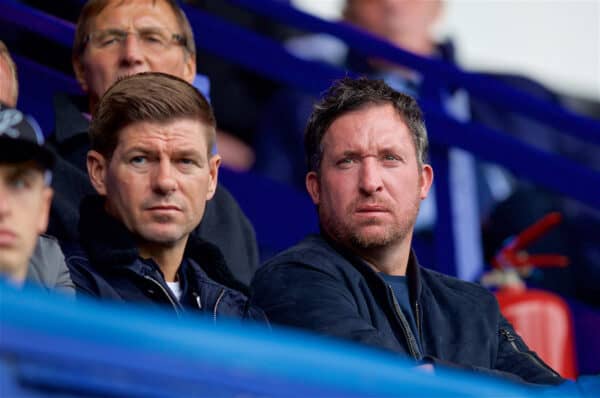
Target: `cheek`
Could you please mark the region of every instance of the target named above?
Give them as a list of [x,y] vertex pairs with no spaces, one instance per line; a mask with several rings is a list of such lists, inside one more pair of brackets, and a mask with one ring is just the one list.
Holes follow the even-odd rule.
[[109,59],[105,59],[103,60],[94,60],[88,63],[85,72],[87,81],[92,89],[98,93],[98,95],[102,95],[109,87],[113,82],[114,78],[113,75],[115,74],[113,69],[110,65]]

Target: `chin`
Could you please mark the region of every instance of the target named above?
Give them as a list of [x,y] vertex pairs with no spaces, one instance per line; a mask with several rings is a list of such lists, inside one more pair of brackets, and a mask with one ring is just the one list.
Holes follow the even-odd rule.
[[371,226],[371,227],[362,228],[351,235],[350,240],[352,245],[365,249],[377,248],[386,246],[398,240],[400,236],[392,230],[388,228]]
[[181,231],[177,230],[162,228],[157,228],[144,231],[139,235],[147,242],[168,246],[174,245],[175,244],[185,237],[187,237],[187,234],[183,234]]

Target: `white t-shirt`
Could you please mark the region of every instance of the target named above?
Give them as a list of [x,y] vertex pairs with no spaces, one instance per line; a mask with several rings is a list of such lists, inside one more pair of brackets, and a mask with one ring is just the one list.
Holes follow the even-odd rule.
[[179,281],[173,282],[168,282],[169,281],[166,282],[169,288],[178,300],[180,300],[182,294],[181,285]]

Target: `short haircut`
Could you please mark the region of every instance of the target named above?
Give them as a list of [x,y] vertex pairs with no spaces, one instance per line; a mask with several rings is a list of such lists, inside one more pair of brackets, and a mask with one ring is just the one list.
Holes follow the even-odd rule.
[[313,110],[305,130],[304,142],[306,159],[309,171],[319,172],[323,154],[322,140],[328,129],[335,120],[346,113],[375,105],[384,105],[389,104],[393,106],[397,113],[406,124],[411,134],[416,152],[418,164],[422,166],[425,161],[428,145],[427,133],[422,113],[415,99],[392,89],[382,80],[369,79],[365,77],[355,78],[346,77],[335,82],[326,92],[321,100],[313,106]]
[[11,76],[11,81],[13,89],[13,98],[15,105],[18,98],[18,82],[17,69],[15,64],[4,42],[0,39],[0,58],[3,58],[6,62],[8,66]]
[[[75,34],[72,52],[72,56],[73,60],[79,59],[85,50],[87,43],[87,36],[91,33],[89,32],[91,20],[100,14],[108,5],[112,1],[118,0],[89,0],[83,7],[78,19]],[[153,5],[158,1],[164,1],[172,10],[175,14],[178,26],[183,29],[183,32],[174,32],[182,35],[183,39],[183,46],[187,55],[195,57],[196,53],[196,47],[192,29],[187,17],[175,0],[153,0]],[[120,0],[121,4],[128,0]]]
[[181,119],[187,119],[196,120],[208,126],[206,139],[209,156],[216,140],[216,122],[212,108],[206,99],[198,90],[182,79],[171,75],[155,72],[145,72],[120,79],[108,89],[100,100],[94,117],[91,122],[89,132],[92,149],[100,153],[106,158],[111,158],[114,151],[118,144],[120,131],[130,125],[138,122],[165,123]]

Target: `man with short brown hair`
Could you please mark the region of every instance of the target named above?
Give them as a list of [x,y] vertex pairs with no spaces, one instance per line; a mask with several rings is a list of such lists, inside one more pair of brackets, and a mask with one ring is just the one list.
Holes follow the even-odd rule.
[[193,87],[181,79],[163,73],[143,73],[121,79],[105,92],[98,105],[90,127],[91,147],[87,157],[88,173],[92,184],[99,195],[86,197],[81,206],[80,239],[83,250],[68,255],[67,260],[78,291],[106,299],[169,305],[178,313],[186,309],[210,312],[214,317],[227,316],[265,320],[262,311],[248,307],[242,292],[246,287],[234,279],[217,247],[190,235],[202,219],[207,201],[213,198],[217,185],[220,156],[211,151],[215,138],[216,121],[207,100]]
[[411,247],[414,228],[420,204],[428,195],[433,179],[433,168],[425,162],[428,139],[420,108],[413,98],[395,91],[380,80],[346,78],[335,83],[315,106],[306,128],[305,151],[310,171],[306,175],[306,187],[319,215],[321,235],[307,237],[297,245],[271,259],[257,271],[252,284],[254,299],[272,321],[321,333],[401,354],[429,367],[447,365],[539,384],[558,384],[565,381],[531,351],[500,312],[495,297],[483,287],[426,269],[420,265]]

